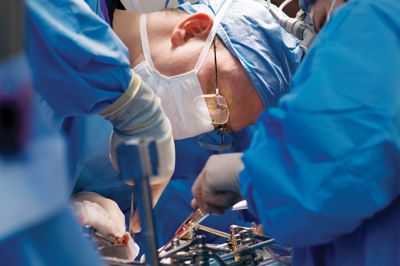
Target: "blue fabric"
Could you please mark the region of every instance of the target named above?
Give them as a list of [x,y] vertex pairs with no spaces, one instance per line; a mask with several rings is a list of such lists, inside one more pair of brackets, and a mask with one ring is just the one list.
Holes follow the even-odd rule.
[[[79,115],[89,113],[96,113],[105,108],[123,93],[128,86],[131,78],[128,50],[110,28],[102,19],[101,9],[98,1],[87,0],[93,10],[82,0],[63,0],[57,1],[35,0],[26,0],[27,9],[26,24],[26,43],[27,53],[31,64],[34,83],[34,87],[56,112],[60,115]],[[97,12],[97,16],[93,11]]]
[[88,240],[83,238],[82,233],[82,228],[76,223],[76,218],[69,207],[66,206],[49,218],[31,226],[7,239],[0,241],[0,255],[2,259],[2,265],[13,266],[40,265],[52,265],[67,266],[74,265],[78,266],[97,265],[104,265],[98,255],[93,248],[93,245]]
[[[276,105],[279,99],[287,90],[289,84],[302,56],[302,51],[297,40],[283,29],[271,14],[267,3],[263,1],[247,0],[233,0],[223,17],[217,33],[220,38],[227,48],[241,63],[261,98],[264,106],[272,106]],[[201,1],[192,4],[187,2],[178,7],[191,14],[200,11],[207,12],[211,14],[215,14],[219,7],[219,3],[224,1]]]
[[[2,218],[0,222],[0,250],[1,264],[17,266],[22,265],[101,265],[101,261],[88,242],[84,240],[81,231],[69,206],[69,195],[67,179],[65,148],[64,141],[43,116],[38,107],[32,103],[32,93],[29,67],[24,53],[0,61],[0,106],[2,110],[2,123],[17,130],[13,136],[9,134],[6,126],[0,137],[1,141],[7,140],[12,142],[12,137],[17,138],[18,148],[12,155],[0,153],[0,170],[1,176],[0,197],[2,202],[1,211]],[[11,105],[15,110],[15,116],[11,115],[5,116],[4,107]]]
[[316,0],[299,0],[299,4],[301,9],[306,12],[309,12],[309,10],[311,6]]
[[110,21],[107,5],[105,0],[99,0],[101,1],[100,6],[101,4],[101,11],[105,21],[106,22],[111,25],[111,19]]
[[400,209],[397,198],[400,194],[400,80],[399,68],[400,62],[400,2],[396,0],[353,0],[338,9],[323,29],[295,75],[290,93],[284,96],[277,107],[265,111],[258,123],[258,130],[251,147],[244,155],[245,170],[240,175],[241,188],[253,212],[259,216],[266,232],[271,234],[281,243],[294,246],[293,265],[399,265]]
[[[0,156],[0,172],[1,177],[0,196],[3,204],[1,208],[2,218],[0,222],[0,241],[9,236],[40,221],[46,220],[55,212],[65,207],[68,203],[67,169],[65,161],[65,144],[61,137],[46,122],[36,106],[32,105],[32,95],[30,73],[25,54],[19,54],[0,61],[0,100],[1,118],[0,141],[2,141]],[[5,110],[11,108],[11,113]],[[7,147],[7,143],[12,145]]]

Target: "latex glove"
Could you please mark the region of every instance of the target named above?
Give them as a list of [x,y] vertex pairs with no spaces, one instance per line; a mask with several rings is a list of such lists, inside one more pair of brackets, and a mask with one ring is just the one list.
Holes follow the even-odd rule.
[[161,106],[160,100],[148,86],[143,82],[137,74],[133,73],[129,87],[125,93],[112,104],[100,113],[102,115],[113,124],[114,128],[112,134],[110,144],[110,156],[113,167],[118,170],[116,158],[116,148],[123,142],[133,138],[146,138],[151,137],[156,139],[159,166],[158,171],[159,175],[150,179],[151,184],[159,183],[165,183],[165,180],[169,180],[173,173],[175,162],[175,153],[171,127],[170,123]]
[[82,225],[90,225],[103,234],[107,235],[111,235],[117,237],[122,237],[126,231],[125,220],[124,215],[117,204],[112,200],[106,198],[98,194],[91,192],[82,192],[75,195],[73,199],[75,213],[76,213],[79,220]]
[[231,153],[227,154],[212,155],[208,160],[192,187],[192,191],[194,198],[192,202],[193,207],[199,207],[206,212],[216,214],[221,214],[236,203],[242,200],[238,178],[240,171],[245,167],[241,161],[242,153]]

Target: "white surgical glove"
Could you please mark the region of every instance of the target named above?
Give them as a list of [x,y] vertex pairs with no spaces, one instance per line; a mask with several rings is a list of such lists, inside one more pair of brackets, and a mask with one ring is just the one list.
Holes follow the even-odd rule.
[[114,201],[93,192],[80,192],[73,196],[73,204],[75,212],[78,217],[78,219],[82,225],[90,225],[103,235],[109,235],[115,237],[115,240],[118,245],[108,247],[101,249],[101,253],[105,256],[112,257],[129,261],[133,261],[139,253],[140,249],[128,232],[126,232],[125,219],[124,215],[118,206]]
[[192,203],[193,207],[199,206],[204,211],[209,213],[220,214],[224,213],[229,208],[241,200],[242,200],[238,178],[240,171],[245,167],[241,161],[242,153],[231,153],[229,154],[224,154],[214,155],[210,157],[192,187],[192,191],[194,198]]
[[90,225],[94,228],[101,233],[105,235],[109,235],[117,237],[122,237],[126,231],[125,220],[124,215],[118,206],[115,202],[100,195],[92,192],[82,192],[75,195],[73,200],[73,204],[75,212],[79,220],[82,225]]
[[[160,198],[163,191],[167,185],[166,181],[165,183],[159,184],[154,184],[151,186],[152,194],[153,207],[155,206],[157,202]],[[131,231],[129,232],[135,234],[140,232],[141,230],[140,220],[139,213],[137,210],[133,217],[131,217],[130,222],[129,228]]]
[[137,74],[133,73],[129,87],[125,93],[112,104],[100,113],[103,116],[112,123],[114,127],[110,142],[110,157],[114,168],[118,170],[116,159],[116,148],[122,143],[133,138],[146,138],[153,137],[156,141],[158,156],[158,171],[159,175],[151,178],[150,181],[153,184],[158,183],[166,183],[172,175],[174,169],[175,159],[175,153],[171,127],[170,123],[161,106],[160,99],[154,93],[140,78]]

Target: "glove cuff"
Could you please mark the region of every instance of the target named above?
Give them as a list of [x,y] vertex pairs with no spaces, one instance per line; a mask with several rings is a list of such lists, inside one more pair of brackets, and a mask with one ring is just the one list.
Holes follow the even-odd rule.
[[131,101],[135,96],[138,91],[142,81],[139,75],[132,73],[133,75],[127,90],[125,91],[123,95],[122,95],[109,106],[100,112],[98,113],[101,115],[105,118],[109,120],[111,119]]

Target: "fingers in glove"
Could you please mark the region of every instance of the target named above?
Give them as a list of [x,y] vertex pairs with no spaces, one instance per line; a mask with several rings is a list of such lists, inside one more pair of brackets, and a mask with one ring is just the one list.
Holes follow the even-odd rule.
[[204,194],[203,192],[203,207],[205,211],[215,214],[222,214],[228,209],[234,205],[237,202],[241,200],[241,196],[236,193],[232,192],[217,192],[219,193],[209,194]]
[[193,209],[197,209],[199,207],[196,201],[196,199],[192,199],[191,204],[191,205]]
[[117,236],[119,236],[121,233],[113,220],[110,216],[105,209],[96,203],[91,202],[87,201],[82,201],[84,202],[79,202],[75,203],[75,210],[77,214],[79,220],[82,225],[90,225],[98,231],[103,234]]
[[229,208],[233,206],[233,205],[243,199],[242,198],[239,194],[229,191],[220,191],[222,192],[210,193],[204,193],[203,191],[203,198],[205,202],[211,203],[216,206],[221,207]]
[[115,236],[120,236],[124,234],[126,232],[125,217],[121,210],[116,202],[107,199],[107,201],[101,205],[105,209],[112,220],[115,226],[117,231],[117,235]]
[[157,183],[151,184],[152,202],[153,209],[154,208],[161,196],[166,187],[167,186],[170,179],[169,178],[162,180],[162,182],[161,183]]
[[84,212],[78,213],[80,217],[83,215],[86,220],[90,219],[87,223],[99,230],[95,225],[99,226],[101,231],[107,231],[107,233],[116,236],[122,236],[126,230],[125,223],[125,217],[121,210],[116,202],[110,199],[104,197],[96,193],[92,192],[81,192],[74,195],[74,202],[78,204],[82,207]]
[[225,211],[227,209],[219,206],[214,205],[213,203],[203,202],[204,203],[200,206],[199,207],[200,209],[207,213],[218,215],[222,215]]
[[[169,179],[165,179],[167,180],[163,180],[163,182],[159,183],[155,183],[151,185],[152,199],[152,207],[154,207],[158,201],[161,196],[162,193],[166,187],[168,183]],[[131,217],[130,222],[129,230],[131,234],[135,234],[140,232],[141,230],[140,220],[139,213],[140,212],[136,211],[132,219]]]
[[133,217],[133,218],[130,219],[130,224],[129,228],[130,232],[132,235],[137,233],[141,232],[141,228],[140,221],[139,213],[140,212],[136,211]]
[[207,205],[205,201],[204,200],[202,191],[203,191],[202,187],[203,177],[202,173],[201,173],[196,180],[192,187],[192,194],[194,198],[192,201],[192,207],[195,208],[199,207],[201,209],[207,212],[203,207]]
[[207,202],[202,199],[197,198],[192,200],[192,207],[196,209],[196,208],[200,208],[202,210],[207,213],[218,214],[223,214],[225,210],[225,208],[221,208],[220,206],[217,206],[210,202]]
[[[226,208],[222,208],[215,203],[219,201],[224,197],[222,196],[224,195],[213,195],[211,196],[204,193],[204,190],[202,186],[203,176],[200,174],[199,176],[192,187],[192,193],[194,198],[192,201],[192,207],[194,208],[198,207],[204,211],[208,213],[219,214],[223,214]],[[226,200],[225,198],[224,201]]]

